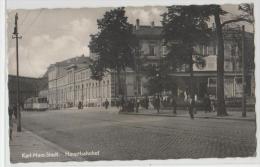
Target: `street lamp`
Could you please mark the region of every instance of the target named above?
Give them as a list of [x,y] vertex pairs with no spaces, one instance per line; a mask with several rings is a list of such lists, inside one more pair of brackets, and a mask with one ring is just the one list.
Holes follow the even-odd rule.
[[160,108],[160,97],[161,85],[160,76],[160,72],[159,67],[156,67],[156,77],[158,80],[157,81],[159,82],[159,86],[157,96],[156,103],[157,107],[157,111],[159,114]]
[[21,132],[22,131],[21,124],[21,115],[20,104],[21,106],[20,97],[20,87],[19,70],[19,54],[18,49],[19,45],[18,40],[22,38],[23,37],[19,36],[18,29],[18,13],[16,13],[15,18],[15,25],[13,34],[12,39],[16,39],[16,62],[17,68],[16,66],[17,74],[16,78],[17,86],[16,84],[17,88],[17,92],[16,105],[17,106],[16,109],[18,122],[17,123],[17,132]]

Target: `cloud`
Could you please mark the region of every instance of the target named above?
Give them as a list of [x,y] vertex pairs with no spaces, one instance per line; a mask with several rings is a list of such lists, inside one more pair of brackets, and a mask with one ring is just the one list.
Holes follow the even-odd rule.
[[63,26],[63,29],[68,32],[69,35],[72,35],[81,41],[85,41],[90,39],[89,36],[89,34],[95,32],[97,28],[96,24],[92,24],[94,23],[88,19],[84,18],[71,21],[69,24]]
[[[22,45],[19,46],[20,68],[20,74],[24,76],[31,76],[38,77],[42,75],[46,72],[47,68],[50,64],[70,58],[82,55],[82,54],[89,55],[88,44],[90,39],[89,36],[90,31],[94,31],[94,28],[89,28],[91,23],[86,19],[82,19],[78,20],[74,20],[65,25],[61,27],[66,33],[63,35],[56,37],[54,37],[48,34],[44,34],[39,36],[32,36],[26,44],[26,46]],[[8,65],[10,74],[16,74],[16,70],[15,47],[11,47],[8,52],[9,56],[9,61]]]
[[[23,76],[30,76],[37,77],[41,76],[46,72],[47,68],[50,64],[83,54],[89,56],[89,50],[88,46],[90,39],[89,35],[97,32],[96,19],[101,17],[106,9],[95,12],[89,10],[83,11],[65,10],[60,11],[50,10],[45,10],[41,16],[44,23],[38,21],[31,25],[24,25],[23,28],[29,28],[29,26],[34,26],[30,29],[30,33],[24,34],[19,46],[20,68],[20,74]],[[149,24],[154,20],[156,25],[160,24],[161,17],[160,14],[163,13],[163,8],[157,7],[151,7],[137,8],[134,7],[130,8],[126,8],[126,14],[128,17],[130,23],[135,24],[135,20],[139,18],[141,24]],[[8,61],[9,59],[9,74],[16,74],[15,44],[13,40],[9,40]],[[12,27],[10,27],[8,31],[12,31]],[[34,14],[32,10],[30,15]],[[11,39],[11,37],[7,38]]]
[[165,13],[164,12],[164,10],[160,8],[156,7],[152,7],[150,8],[145,9],[143,8],[131,8],[127,10],[126,9],[126,14],[129,18],[129,21],[134,24],[135,24],[135,21],[137,18],[140,19],[140,24],[146,25],[150,25],[151,22],[154,21],[156,25],[160,25],[161,24],[160,22],[162,18],[161,19],[161,14]]

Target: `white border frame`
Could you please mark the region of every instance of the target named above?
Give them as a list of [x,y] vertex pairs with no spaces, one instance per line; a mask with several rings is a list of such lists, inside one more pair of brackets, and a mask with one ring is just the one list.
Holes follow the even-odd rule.
[[0,107],[0,124],[1,122],[0,131],[0,146],[5,146],[5,150],[1,149],[0,165],[5,167],[10,165],[9,160],[10,156],[9,153],[8,132],[7,128],[8,124],[7,104],[8,100],[7,77],[7,62],[6,53],[7,47],[5,44],[7,43],[5,38],[6,36],[5,32],[6,28],[5,19],[5,9],[12,9],[21,8],[25,9],[40,8],[63,8],[67,7],[71,8],[88,7],[99,7],[132,6],[142,6],[146,5],[150,6],[161,5],[161,6],[173,4],[215,4],[213,3],[222,4],[226,3],[229,4],[237,4],[245,2],[249,3],[250,2],[254,3],[255,11],[255,51],[255,78],[256,86],[255,90],[256,94],[256,111],[257,129],[256,133],[257,139],[257,158],[245,158],[205,159],[193,160],[189,159],[175,160],[157,160],[135,161],[109,161],[87,162],[77,162],[55,163],[39,163],[17,164],[13,164],[12,166],[77,166],[98,166],[102,165],[111,166],[133,166],[140,165],[145,166],[156,165],[154,166],[171,165],[183,166],[194,165],[199,166],[204,165],[215,166],[220,165],[225,166],[229,165],[255,166],[260,163],[259,148],[259,114],[257,113],[260,108],[259,100],[258,98],[260,89],[257,85],[259,82],[260,77],[259,72],[260,68],[259,64],[260,60],[259,55],[259,43],[260,35],[258,30],[260,25],[259,24],[260,9],[258,0],[187,0],[137,0],[97,0],[88,1],[84,0],[15,0],[8,0],[5,2],[4,0],[0,2],[0,22],[0,56],[0,94],[5,96],[1,96]]

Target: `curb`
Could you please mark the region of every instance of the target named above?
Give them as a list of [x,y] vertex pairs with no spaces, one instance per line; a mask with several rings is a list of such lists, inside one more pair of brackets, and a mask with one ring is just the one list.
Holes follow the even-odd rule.
[[[257,120],[255,119],[251,119],[235,118],[219,117],[214,117],[208,116],[202,117],[204,116],[197,116],[197,118],[195,114],[194,118],[205,119],[214,119],[229,120],[245,121],[249,121],[254,122]],[[119,114],[131,115],[135,115],[150,116],[155,116],[170,117],[176,117],[189,118],[189,116],[181,115],[170,115],[154,114],[145,114],[141,113],[139,114],[133,113],[119,112]]]

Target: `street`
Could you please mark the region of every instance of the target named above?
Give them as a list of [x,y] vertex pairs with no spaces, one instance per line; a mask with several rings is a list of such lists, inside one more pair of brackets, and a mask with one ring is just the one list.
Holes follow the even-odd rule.
[[174,117],[149,116],[137,115],[127,115],[115,113],[103,112],[95,112],[74,110],[61,110],[57,111],[33,112],[22,112],[22,124],[24,128],[53,143],[73,153],[88,151],[99,151],[99,156],[84,156],[84,160],[126,160],[167,159],[190,158],[207,158],[242,157],[255,156],[256,144],[256,138],[255,136],[256,126],[255,122],[251,121],[212,119],[196,119],[192,120],[188,118]]

